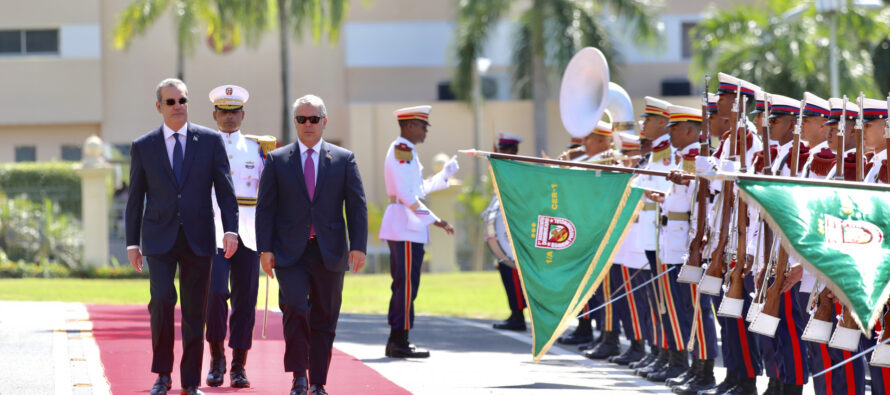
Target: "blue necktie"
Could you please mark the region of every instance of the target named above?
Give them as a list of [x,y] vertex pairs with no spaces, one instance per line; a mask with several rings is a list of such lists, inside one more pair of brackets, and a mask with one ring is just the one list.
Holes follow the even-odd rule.
[[178,185],[181,181],[182,172],[183,156],[183,150],[182,145],[178,137],[179,135],[178,133],[174,133],[173,135],[175,142],[173,153],[172,164],[173,172]]

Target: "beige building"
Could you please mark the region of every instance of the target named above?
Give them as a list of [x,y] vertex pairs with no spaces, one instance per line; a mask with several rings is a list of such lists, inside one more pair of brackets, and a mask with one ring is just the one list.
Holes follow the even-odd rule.
[[[2,0],[4,12],[0,14],[0,70],[4,92],[0,97],[0,162],[63,159],[79,160],[81,143],[92,133],[126,151],[130,141],[162,122],[154,107],[154,88],[159,81],[175,74],[175,51],[172,20],[167,16],[134,41],[127,52],[113,49],[110,36],[118,14],[130,1],[112,0],[32,0],[26,3]],[[382,158],[387,145],[397,133],[390,111],[400,106],[422,103],[433,104],[431,137],[419,150],[426,159],[438,152],[450,153],[473,146],[473,117],[468,104],[439,100],[449,94],[441,89],[452,79],[456,1],[376,0],[366,7],[363,1],[353,0],[338,42],[315,44],[308,39],[295,43],[291,51],[292,100],[305,93],[315,93],[326,100],[330,119],[325,137],[357,152],[370,197],[382,198]],[[215,86],[226,83],[242,85],[251,92],[244,129],[248,133],[280,135],[280,92],[277,34],[269,31],[256,48],[240,47],[224,55],[213,54],[203,42],[186,62],[185,78],[190,90],[190,121],[213,127],[211,107],[206,95]],[[697,94],[694,84],[688,83],[688,42],[683,33],[703,17],[706,8],[731,4],[728,0],[713,1],[675,0],[659,14],[665,37],[659,48],[637,50],[617,37],[625,62],[621,68],[622,84],[638,104],[643,95]],[[500,20],[484,53],[493,63],[487,75],[496,85],[483,110],[484,149],[496,130],[511,130],[532,140],[531,103],[518,101],[510,90],[509,61],[515,19]],[[556,155],[568,141],[554,101],[549,110],[549,155]],[[465,168],[470,168],[471,158],[460,159]],[[526,144],[523,154],[533,154],[531,144]],[[679,100],[696,104],[695,97]]]

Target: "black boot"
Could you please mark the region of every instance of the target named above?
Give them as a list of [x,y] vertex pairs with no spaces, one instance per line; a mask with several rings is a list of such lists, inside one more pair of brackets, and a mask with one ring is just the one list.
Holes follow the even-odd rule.
[[670,388],[681,385],[687,383],[697,376],[701,367],[702,360],[695,357],[692,358],[692,363],[689,369],[679,376],[669,379],[665,380],[665,385]]
[[233,349],[233,357],[231,365],[230,381],[233,388],[250,388],[250,383],[246,375],[246,371],[244,367],[246,364],[248,350]]
[[593,340],[591,319],[578,319],[578,325],[573,332],[557,339],[557,342],[561,344],[572,345],[577,345],[591,342]]
[[642,359],[646,356],[645,351],[645,342],[642,340],[632,340],[629,348],[622,354],[609,358],[609,362],[615,363],[619,365],[627,365],[631,363]]
[[721,395],[727,393],[738,385],[741,381],[737,376],[735,372],[727,370],[724,380],[715,387],[711,389],[707,390],[699,391],[698,395]]
[[628,367],[632,369],[636,369],[651,364],[654,360],[658,358],[659,353],[661,349],[659,347],[650,345],[650,352],[642,359],[638,361],[629,363]]
[[392,329],[385,351],[385,356],[392,358],[428,358],[430,355],[429,351],[423,349],[417,348],[408,341],[408,330],[400,330]]
[[493,329],[505,330],[526,331],[526,325],[522,311],[512,311],[510,317],[506,320],[500,323],[493,324]]
[[672,392],[684,395],[697,395],[701,391],[708,390],[716,387],[716,382],[713,373],[714,363],[714,359],[708,359],[706,360],[699,360],[699,367],[698,374],[691,380],[681,385],[672,387]]
[[619,342],[619,333],[616,331],[610,331],[608,332],[604,332],[603,336],[603,340],[592,349],[584,352],[585,356],[590,359],[605,359],[611,356],[617,355],[621,353]]
[[648,374],[657,371],[664,369],[668,365],[670,361],[670,351],[666,349],[660,349],[658,358],[655,359],[651,364],[635,369],[634,374],[645,378]]
[[670,361],[665,369],[655,372],[650,373],[646,376],[647,380],[655,382],[663,382],[671,378],[676,377],[684,373],[689,368],[687,351],[683,350],[670,350]]
[[748,377],[744,378],[738,379],[738,384],[730,390],[724,393],[730,395],[758,395],[757,391],[756,382],[756,378],[749,378]]
[[782,395],[801,395],[802,393],[803,386],[801,385],[797,385],[793,384],[783,383],[782,390]]
[[224,375],[226,371],[226,363],[224,351],[224,342],[216,342],[214,343],[209,343],[211,356],[210,367],[206,380],[208,386],[217,387],[223,384],[224,379]]
[[770,377],[767,388],[763,395],[783,395],[783,383],[778,380],[779,379],[771,378]]

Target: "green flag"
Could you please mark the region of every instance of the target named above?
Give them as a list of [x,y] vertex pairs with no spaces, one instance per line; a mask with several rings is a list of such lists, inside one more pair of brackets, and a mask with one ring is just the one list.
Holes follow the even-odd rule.
[[642,190],[630,186],[631,174],[558,168],[490,158],[491,169],[531,317],[533,338],[533,356],[537,362],[576,316],[608,272],[614,254],[640,209]]
[[737,184],[746,202],[759,208],[762,216],[781,237],[783,248],[807,269],[824,280],[829,288],[851,309],[852,316],[867,335],[879,318],[890,291],[890,245],[884,237],[890,230],[890,192],[861,189],[854,186],[846,187],[806,185],[768,180],[738,179]]

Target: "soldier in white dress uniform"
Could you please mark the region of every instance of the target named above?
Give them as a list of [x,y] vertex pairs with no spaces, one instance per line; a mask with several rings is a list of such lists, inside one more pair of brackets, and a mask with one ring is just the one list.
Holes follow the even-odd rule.
[[[252,345],[258,287],[259,257],[256,252],[255,215],[258,187],[264,163],[264,153],[275,148],[276,140],[270,136],[255,136],[242,134],[241,127],[245,114],[243,107],[250,95],[244,88],[233,85],[224,85],[211,90],[209,97],[214,106],[213,117],[223,138],[230,166],[233,184],[239,207],[239,248],[231,258],[226,259],[222,247],[222,222],[214,194],[212,196],[218,248],[211,267],[210,287],[207,304],[206,339],[210,345],[211,361],[206,384],[214,387],[223,385],[225,368],[224,340],[229,329],[229,346],[232,350],[231,377],[231,387],[242,388],[251,387],[245,371],[248,350]],[[232,311],[230,317],[227,302],[231,298]]]
[[447,161],[441,171],[428,179],[423,180],[422,169],[415,145],[424,141],[430,125],[429,120],[430,106],[415,106],[394,111],[400,127],[400,136],[391,143],[385,158],[385,183],[390,202],[383,215],[379,238],[388,242],[390,253],[390,271],[392,278],[392,294],[389,307],[388,320],[391,330],[385,352],[386,356],[396,358],[425,358],[430,356],[428,351],[417,348],[409,342],[408,335],[414,321],[414,303],[418,290],[425,243],[429,242],[429,225],[434,225],[453,235],[455,229],[445,221],[439,218],[422,202],[428,194],[448,187],[448,181],[459,169],[456,156]]

